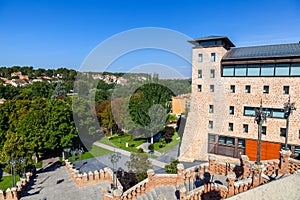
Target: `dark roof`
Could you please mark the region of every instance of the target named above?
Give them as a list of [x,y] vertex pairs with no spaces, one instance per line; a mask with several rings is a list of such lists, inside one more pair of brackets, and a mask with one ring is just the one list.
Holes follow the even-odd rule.
[[289,57],[291,57],[300,56],[300,43],[294,43],[290,44],[283,44],[275,45],[255,46],[249,47],[233,48],[228,51],[223,57],[222,60],[238,60],[242,59],[259,58],[257,59],[266,58]]
[[204,41],[219,40],[219,39],[224,40],[232,47],[235,47],[235,45],[230,41],[228,37],[224,36],[218,36],[210,35],[212,36],[208,36],[199,38],[192,40],[187,41],[195,45],[199,43],[200,42]]

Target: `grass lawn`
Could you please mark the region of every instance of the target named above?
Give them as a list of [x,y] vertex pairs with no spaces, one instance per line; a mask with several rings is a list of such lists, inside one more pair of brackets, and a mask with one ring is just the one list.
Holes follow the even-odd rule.
[[177,132],[175,131],[171,142],[166,144],[165,147],[161,148],[159,148],[160,142],[158,142],[154,143],[154,147],[155,151],[157,151],[161,153],[165,153],[167,152],[178,144],[180,143],[180,139],[177,140],[178,136],[179,137]]
[[[7,188],[11,188],[12,186],[12,176],[3,176],[0,180],[0,190],[5,191],[6,191]],[[20,179],[19,175],[16,175],[16,181],[17,183]]]
[[[96,157],[101,156],[108,154],[113,153],[112,151],[99,147],[95,145],[93,145],[91,149],[87,152],[84,152],[81,157],[81,160],[83,160]],[[72,156],[67,159],[71,162],[75,162],[74,161],[80,160],[79,156]]]

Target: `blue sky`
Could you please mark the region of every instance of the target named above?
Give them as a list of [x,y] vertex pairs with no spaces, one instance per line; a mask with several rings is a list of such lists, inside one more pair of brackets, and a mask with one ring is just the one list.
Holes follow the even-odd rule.
[[[178,31],[194,38],[210,35],[226,35],[233,41],[236,46],[242,46],[283,43],[291,43],[300,41],[300,1],[294,0],[277,1],[273,0],[262,2],[258,0],[246,1],[205,1],[197,0],[193,1],[159,0],[119,0],[104,1],[98,0],[42,0],[38,1],[26,0],[0,0],[0,66],[22,65],[47,68],[65,67],[77,69],[92,49],[101,42],[115,34],[134,28],[147,27],[162,27]],[[115,61],[111,66],[111,71],[128,71],[131,67],[150,62],[159,62],[163,61],[167,64],[173,66],[186,76],[190,76],[191,71],[183,66],[188,67],[188,63],[165,52],[148,50],[144,52],[134,52]]]

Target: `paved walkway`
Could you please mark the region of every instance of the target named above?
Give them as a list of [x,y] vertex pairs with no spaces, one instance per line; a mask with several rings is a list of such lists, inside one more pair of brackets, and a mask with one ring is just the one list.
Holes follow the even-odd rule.
[[[119,152],[120,153],[123,155],[130,157],[131,152],[115,147],[110,146],[97,141],[93,144],[99,147],[107,149],[111,151]],[[157,160],[150,158],[149,157],[149,161],[154,165],[158,166],[162,168],[163,168],[169,163],[167,163]]]
[[81,199],[89,200],[102,199],[102,192],[103,188],[107,188],[111,185],[107,182],[99,183],[94,185],[83,187],[79,187],[74,183],[69,174],[65,166],[59,166],[59,162],[55,162],[42,169],[37,172],[37,176],[34,180],[32,184],[26,193],[20,200],[83,200]]

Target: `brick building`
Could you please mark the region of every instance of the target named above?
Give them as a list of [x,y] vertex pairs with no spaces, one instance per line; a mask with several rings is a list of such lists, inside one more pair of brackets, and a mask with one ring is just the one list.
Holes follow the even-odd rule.
[[267,121],[263,123],[262,134],[261,160],[265,160],[278,158],[280,150],[285,141],[286,131],[286,120],[284,114],[284,104],[290,99],[299,109],[294,110],[289,117],[288,143],[294,157],[299,156],[300,150],[300,49],[300,43],[244,47],[236,48],[232,42],[226,37],[220,36],[211,36],[189,41],[193,44],[192,93],[190,110],[181,146],[179,159],[183,161],[190,161],[200,159],[207,159],[207,154],[214,154],[238,158],[245,153],[251,160],[256,160],[258,127],[254,120],[255,109],[262,103],[263,110],[267,115]]

